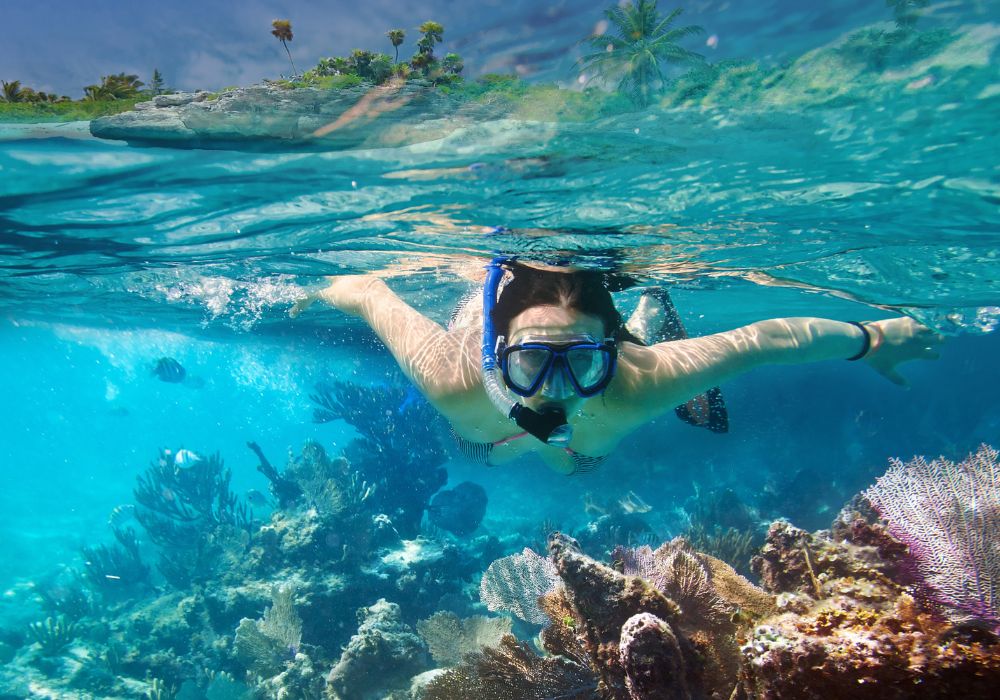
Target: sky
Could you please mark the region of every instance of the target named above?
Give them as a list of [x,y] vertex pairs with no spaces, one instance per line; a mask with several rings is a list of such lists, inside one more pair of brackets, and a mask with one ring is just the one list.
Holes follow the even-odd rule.
[[[577,77],[573,61],[582,52],[578,41],[592,33],[613,0],[375,0],[352,2],[341,0],[172,0],[165,2],[133,0],[0,0],[0,20],[7,29],[0,45],[0,79],[78,99],[84,86],[100,82],[100,76],[125,71],[147,81],[157,67],[170,87],[183,90],[210,89],[251,84],[290,73],[286,53],[270,32],[272,19],[291,19],[294,35],[290,48],[299,70],[312,67],[320,57],[348,54],[354,47],[393,52],[384,32],[397,27],[409,31],[400,58],[413,54],[418,24],[430,18],[445,25],[443,51],[458,51],[465,58],[466,74],[472,77],[488,72],[517,72],[526,77],[571,84]],[[811,4],[795,0],[689,0],[679,24],[700,24],[706,32],[683,45],[712,59],[741,57],[775,62],[831,40],[850,29],[889,18],[890,14],[881,0],[837,0]],[[986,0],[944,0],[932,11],[939,16],[955,13],[986,15]],[[661,10],[670,10],[678,4],[661,1]]]

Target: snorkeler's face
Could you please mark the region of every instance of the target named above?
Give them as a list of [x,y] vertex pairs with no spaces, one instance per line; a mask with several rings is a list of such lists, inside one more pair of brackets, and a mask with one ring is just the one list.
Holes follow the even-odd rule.
[[[508,345],[516,345],[527,339],[534,342],[562,343],[588,337],[595,339],[604,339],[604,324],[598,317],[560,306],[538,306],[529,308],[513,318],[510,324]],[[553,406],[559,406],[568,414],[572,414],[585,399],[579,396],[569,385],[569,378],[561,372],[553,372],[535,394],[521,400],[524,405],[537,411]]]

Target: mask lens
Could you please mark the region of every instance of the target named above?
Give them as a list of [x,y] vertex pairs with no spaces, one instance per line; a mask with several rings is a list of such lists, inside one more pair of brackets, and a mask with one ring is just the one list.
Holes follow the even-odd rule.
[[517,388],[523,391],[529,391],[538,378],[546,369],[552,355],[550,350],[542,348],[522,348],[511,351],[507,359],[507,373],[510,381]]
[[610,365],[610,357],[608,353],[600,349],[589,348],[585,349],[570,349],[566,354],[567,364],[577,383],[583,391],[589,391],[605,379]]

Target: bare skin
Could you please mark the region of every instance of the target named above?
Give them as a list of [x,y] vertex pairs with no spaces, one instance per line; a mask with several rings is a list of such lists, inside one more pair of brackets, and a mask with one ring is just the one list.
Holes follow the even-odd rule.
[[[852,357],[862,348],[864,333],[852,324],[820,318],[783,318],[762,321],[718,334],[645,346],[620,342],[618,369],[607,389],[599,396],[562,402],[573,430],[572,451],[591,456],[608,455],[631,431],[709,389],[757,367],[774,364],[796,364]],[[404,373],[465,440],[497,443],[522,431],[496,409],[487,396],[481,378],[481,325],[474,324],[448,331],[409,306],[374,275],[330,277],[327,288],[300,301],[290,312],[294,318],[317,299],[365,321],[386,345]],[[941,337],[908,317],[867,322],[874,343],[863,361],[895,384],[906,384],[896,367],[909,360],[937,358]],[[602,320],[575,310],[557,306],[538,306],[529,308],[511,320],[509,331],[512,344],[529,335],[557,341],[580,333],[603,337]],[[568,474],[574,467],[566,452],[529,437],[495,445],[489,462],[500,465],[530,452],[537,452],[551,468]],[[535,410],[545,402],[544,390],[522,401]]]

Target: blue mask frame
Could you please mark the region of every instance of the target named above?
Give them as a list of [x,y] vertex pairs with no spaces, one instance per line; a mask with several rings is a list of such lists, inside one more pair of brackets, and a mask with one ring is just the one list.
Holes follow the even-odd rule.
[[[592,397],[604,391],[614,376],[617,363],[617,349],[612,339],[606,339],[602,342],[591,340],[575,340],[563,342],[543,342],[539,341],[506,345],[502,337],[497,342],[497,354],[505,384],[510,391],[522,397],[533,397],[556,371],[562,371],[578,396],[585,398]],[[510,356],[521,350],[543,350],[548,353],[547,358],[529,387],[523,387],[513,380],[510,374]],[[577,377],[567,356],[571,350],[587,350],[606,354],[605,370],[599,381],[584,386]]]

